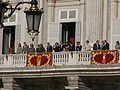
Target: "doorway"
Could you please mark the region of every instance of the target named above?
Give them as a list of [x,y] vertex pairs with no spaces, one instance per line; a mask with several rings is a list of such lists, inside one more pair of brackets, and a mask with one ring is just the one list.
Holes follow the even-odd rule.
[[11,47],[14,51],[15,47],[15,26],[6,26],[5,28],[4,26],[3,33],[3,46],[2,44],[3,47],[2,54],[8,54],[9,47]]
[[76,23],[75,22],[71,22],[69,23],[61,23],[62,25],[62,41],[63,43],[68,42],[76,43],[75,42],[75,29]]

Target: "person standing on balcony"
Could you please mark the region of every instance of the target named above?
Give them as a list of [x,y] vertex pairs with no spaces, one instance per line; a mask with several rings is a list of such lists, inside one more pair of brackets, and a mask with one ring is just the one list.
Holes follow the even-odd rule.
[[73,42],[69,42],[69,51],[75,51],[75,46]]
[[74,50],[78,51],[81,51],[82,49],[82,45],[79,45],[82,43],[78,42],[76,44],[76,49]]
[[23,53],[23,49],[20,42],[19,44],[18,42],[18,46],[17,49],[16,54],[20,54]]
[[29,52],[29,44],[28,46],[26,42],[22,43],[24,44],[23,47],[23,53],[25,54]]
[[52,52],[53,50],[53,49],[49,42],[47,44],[47,52]]
[[37,53],[41,53],[45,52],[45,47],[44,49],[43,44],[38,44],[38,48],[37,46],[36,51]]
[[29,53],[35,53],[35,49],[33,44],[30,44]]
[[102,50],[109,50],[109,42],[108,44],[107,40],[105,40],[103,41]]
[[13,48],[9,47],[8,52],[10,54],[15,54]]
[[65,51],[63,49],[67,48],[66,47],[65,43],[60,42],[60,46],[59,44],[60,48],[60,51]]
[[[70,51],[69,50],[69,43],[67,41],[65,44],[65,47],[63,51]],[[67,50],[65,50],[65,49],[66,49]]]
[[100,41],[98,39],[95,44],[94,42],[93,49],[94,50],[100,50],[101,48],[100,47],[100,43],[99,45]]
[[56,42],[54,46],[53,44],[53,48],[54,52],[60,52],[60,47],[58,42]]
[[84,50],[87,51],[91,51],[92,46],[90,44],[89,46],[89,42],[88,39],[85,43],[85,45]]
[[119,41],[116,41],[115,49],[120,50],[120,45]]

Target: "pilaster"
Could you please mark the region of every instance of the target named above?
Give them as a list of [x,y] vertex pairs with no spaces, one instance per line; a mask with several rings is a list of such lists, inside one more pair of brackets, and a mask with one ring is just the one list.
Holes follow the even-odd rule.
[[49,0],[48,3],[48,18],[49,16],[48,21],[49,22],[54,22],[55,20],[55,0]]
[[120,0],[118,0],[118,18],[120,18]]
[[48,6],[48,0],[40,0],[39,3],[40,1],[40,6],[39,7],[44,9],[44,13],[42,15],[40,27],[39,31],[40,33],[39,32],[37,43],[40,44],[38,43],[43,43],[44,45],[45,46],[47,42],[47,37],[46,36],[48,33],[48,22],[49,16],[48,18],[49,14],[48,9],[49,11]]
[[104,0],[87,0],[86,3],[86,39],[87,39],[92,43],[93,43],[97,40],[101,40],[102,39],[102,35],[103,21],[103,6]]
[[110,41],[110,37],[111,25],[111,13],[112,15],[111,10],[111,3],[114,3],[109,0],[104,0],[103,9],[103,29],[102,33],[103,35],[102,40],[106,40]]
[[114,18],[119,18],[119,10],[120,4],[120,0],[111,0],[111,17]]
[[2,90],[23,90],[21,87],[23,86],[16,80],[12,78],[2,78],[3,86]]
[[89,89],[88,88],[85,84],[83,80],[78,76],[68,76],[67,78],[68,82],[68,86],[65,87],[66,90],[91,90]]
[[2,50],[3,38],[3,29],[0,29],[0,54],[2,54]]
[[80,17],[79,16],[81,23],[80,22],[81,25],[81,43],[83,46],[85,39],[86,41],[86,1],[85,0],[81,0],[80,3],[80,8],[79,13],[80,11],[79,15]]
[[13,90],[13,78],[2,78],[3,86],[3,90]]

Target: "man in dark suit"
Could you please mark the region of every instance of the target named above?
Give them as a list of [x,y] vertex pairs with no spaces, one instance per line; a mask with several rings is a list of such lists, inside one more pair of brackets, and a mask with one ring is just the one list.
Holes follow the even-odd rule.
[[62,43],[62,41],[59,46],[60,46],[60,51],[64,51],[62,50],[66,48],[65,43]]
[[97,40],[95,44],[94,42],[93,49],[94,50],[100,50],[100,46],[99,42],[101,41]]
[[69,51],[75,51],[75,46],[73,42],[69,42]]
[[77,42],[76,45],[76,51],[81,51],[82,49],[82,45],[80,45],[80,42]]
[[42,53],[45,52],[45,49],[42,43],[37,45],[39,46],[36,48],[36,52],[38,53]]
[[109,42],[108,44],[107,40],[102,41],[105,43],[102,45],[102,50],[109,50]]
[[52,52],[53,50],[53,49],[49,42],[47,44],[47,52]]

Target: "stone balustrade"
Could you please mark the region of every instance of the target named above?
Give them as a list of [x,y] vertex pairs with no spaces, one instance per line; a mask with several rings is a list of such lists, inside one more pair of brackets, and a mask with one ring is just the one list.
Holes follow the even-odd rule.
[[0,58],[0,67],[22,67],[26,66],[26,58],[27,54],[8,54],[4,55],[1,55]]
[[[52,60],[52,64],[53,66],[68,65],[90,65],[90,52],[86,51],[76,52],[76,51],[74,52],[57,52],[53,53]],[[0,55],[0,67],[25,67],[26,65],[26,58],[27,54],[8,54],[6,55]],[[119,57],[120,59],[120,56]]]

